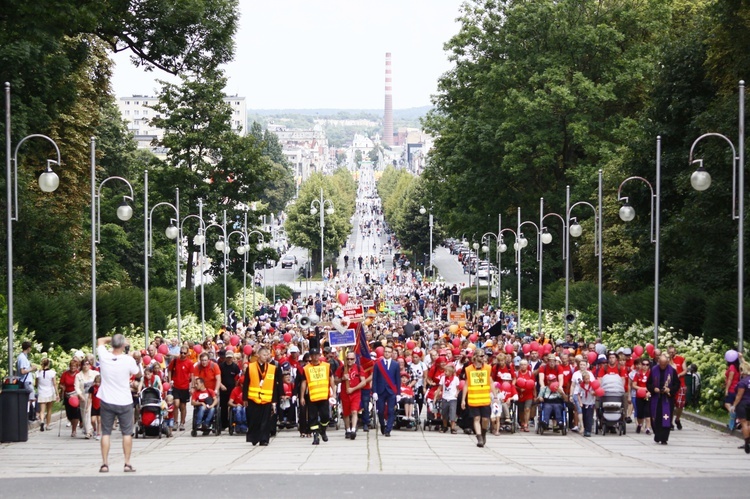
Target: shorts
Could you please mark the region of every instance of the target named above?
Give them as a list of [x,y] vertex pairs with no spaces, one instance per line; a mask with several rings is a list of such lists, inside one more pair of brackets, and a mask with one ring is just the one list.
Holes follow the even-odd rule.
[[456,417],[457,399],[447,400],[443,399],[441,403],[441,412],[443,420],[449,422],[455,422],[457,418]]
[[485,418],[491,418],[491,405],[487,405],[485,406],[468,406],[468,413],[470,417],[474,418],[478,417]]
[[350,394],[342,393],[340,399],[341,399],[343,416],[346,417],[350,416],[352,412],[358,412],[360,407],[361,401],[361,392],[359,390]]
[[190,394],[189,389],[183,389],[172,388],[172,394],[175,400],[178,400],[182,403],[190,403]]
[[525,411],[526,410],[530,410],[533,404],[533,399],[528,399],[530,400],[523,401],[518,403],[521,409]]
[[676,408],[680,409],[685,407],[686,399],[686,388],[685,386],[681,386],[677,394],[675,401],[675,408]]
[[123,436],[130,436],[133,434],[134,418],[134,412],[131,405],[114,405],[101,401],[101,436],[107,436],[111,435],[115,420],[116,418],[119,423],[121,432]]
[[735,414],[737,418],[746,420],[750,422],[750,403],[739,403],[735,408]]
[[724,400],[724,404],[729,404],[730,406],[733,405],[736,398],[736,393],[732,393],[730,392],[725,396]]
[[92,406],[91,412],[91,416],[100,416],[101,410],[101,408],[93,408]]
[[400,401],[401,404],[413,404],[415,403],[415,399],[411,397],[407,397],[405,398],[401,398]]

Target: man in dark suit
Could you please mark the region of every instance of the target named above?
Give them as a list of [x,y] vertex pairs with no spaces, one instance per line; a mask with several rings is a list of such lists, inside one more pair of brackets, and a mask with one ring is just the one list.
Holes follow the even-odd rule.
[[[396,410],[396,396],[400,394],[400,368],[398,362],[392,359],[393,350],[391,346],[386,346],[384,350],[384,358],[378,360],[373,370],[372,395],[376,403],[381,432],[387,437],[389,437],[394,423]],[[387,422],[385,418],[387,410]]]

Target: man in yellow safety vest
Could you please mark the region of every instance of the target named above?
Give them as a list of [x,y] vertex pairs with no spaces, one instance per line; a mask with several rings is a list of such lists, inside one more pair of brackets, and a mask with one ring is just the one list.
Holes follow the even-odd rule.
[[309,351],[310,355],[310,362],[303,368],[304,375],[301,385],[300,394],[301,392],[300,403],[304,407],[306,403],[304,395],[309,389],[308,417],[309,427],[313,432],[313,445],[319,445],[319,436],[325,442],[329,441],[326,432],[330,417],[330,405],[329,398],[335,396],[335,381],[329,363],[320,361],[320,352],[319,341],[315,338],[311,338]]
[[283,378],[278,368],[270,359],[270,351],[264,346],[258,351],[257,360],[248,364],[244,374],[243,395],[248,425],[246,440],[255,446],[258,442],[262,446],[268,445],[273,428],[273,415],[277,409],[280,397],[283,392]]
[[468,401],[469,416],[473,418],[474,430],[476,434],[478,447],[484,447],[491,416],[491,395],[496,394],[491,375],[491,367],[485,363],[485,355],[482,350],[478,349],[473,352],[473,365],[466,367],[465,372],[466,381],[462,393],[461,409],[465,410]]

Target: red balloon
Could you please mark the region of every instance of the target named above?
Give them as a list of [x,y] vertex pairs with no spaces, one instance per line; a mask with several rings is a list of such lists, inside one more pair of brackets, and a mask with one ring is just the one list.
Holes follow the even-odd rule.
[[473,343],[477,341],[478,337],[479,336],[475,333],[473,333],[469,336],[469,340]]
[[162,354],[160,353],[156,353],[154,357],[154,360],[159,363],[162,363],[164,358]]
[[653,358],[654,354],[655,346],[650,343],[648,343],[645,348],[645,349],[649,356]]
[[407,349],[412,350],[415,348],[416,344],[414,341],[410,340],[406,342]]
[[599,380],[595,379],[594,379],[592,380],[591,380],[590,384],[593,389],[596,390],[600,388],[600,384]]
[[458,388],[458,391],[462,391],[464,389],[465,385],[465,380],[460,380]]
[[643,387],[641,387],[636,390],[636,394],[637,398],[645,398],[647,393],[647,389]]
[[538,351],[540,348],[540,344],[536,341],[532,341],[530,345],[531,350],[536,351]]
[[452,355],[454,356],[458,356],[460,354],[460,350],[459,348],[455,348],[451,350]]
[[594,364],[594,362],[596,362],[598,356],[596,352],[590,351],[587,354],[587,359],[589,364]]
[[513,354],[514,352],[514,346],[511,344],[506,344],[505,347],[505,352],[508,354]]
[[531,350],[531,346],[528,344],[523,344],[522,346],[522,350],[524,354],[529,354],[529,353]]
[[253,349],[251,345],[245,345],[243,348],[243,353],[247,356],[248,356],[252,355]]
[[552,348],[552,344],[549,343],[544,345],[543,350],[544,353],[547,354],[551,353],[553,346]]
[[376,354],[378,357],[382,357],[384,353],[384,347],[380,346],[375,349]]
[[236,346],[239,345],[240,341],[240,339],[238,335],[232,335],[230,338],[230,343],[232,346]]
[[200,355],[202,353],[203,349],[201,345],[197,344],[192,348],[195,353]]
[[146,355],[142,357],[142,361],[144,366],[149,366],[151,363],[152,359],[150,356]]
[[452,341],[453,346],[455,347],[459,347],[460,345],[460,339],[458,338],[454,338]]
[[501,390],[505,392],[511,392],[512,388],[511,383],[510,383],[506,381],[501,384]]
[[518,378],[516,382],[516,386],[519,388],[524,389],[526,389],[528,380],[525,378]]
[[164,392],[168,392],[171,387],[170,383],[166,382],[162,384],[162,387]]
[[147,355],[147,353],[148,353],[146,349],[141,349],[141,351],[140,352],[142,357]]
[[549,386],[550,390],[553,392],[557,392],[559,388],[559,383],[557,382],[552,382]]
[[68,402],[70,406],[74,408],[78,408],[80,403],[79,397],[74,395],[74,396],[69,397]]
[[292,334],[288,332],[283,335],[284,342],[289,343],[292,341]]
[[600,387],[601,388],[599,388],[595,390],[595,394],[597,397],[601,397],[605,395],[605,393],[604,389]]
[[641,357],[644,351],[644,349],[643,347],[639,345],[635,345],[633,348],[633,352],[636,357]]
[[167,355],[169,351],[169,349],[167,345],[165,344],[160,344],[157,351],[163,355]]
[[339,303],[343,306],[344,304],[345,306],[348,301],[348,297],[349,298],[348,294],[344,292],[340,292],[338,295],[338,299]]

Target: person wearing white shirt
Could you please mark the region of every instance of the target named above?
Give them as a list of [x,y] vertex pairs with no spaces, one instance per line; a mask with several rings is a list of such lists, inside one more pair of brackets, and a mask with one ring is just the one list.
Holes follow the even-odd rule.
[[441,410],[443,421],[442,432],[447,432],[450,424],[450,430],[452,434],[456,434],[456,413],[458,392],[459,380],[455,373],[455,367],[451,364],[446,364],[445,369],[445,374],[440,377],[438,388],[435,394],[435,399],[441,399]]
[[[573,394],[582,382],[582,377],[584,372],[590,372],[588,369],[589,365],[586,360],[580,360],[578,363],[578,367],[579,369],[574,372],[571,379],[571,388],[570,393]],[[576,408],[576,415],[582,415],[582,409],[580,405],[578,397],[573,397],[573,402]],[[578,421],[574,421],[572,426],[578,426],[582,423]],[[595,379],[595,376],[591,372],[591,380]]]
[[[101,375],[101,384],[97,394],[101,402],[101,450],[103,462],[99,472],[109,472],[108,457],[110,446],[110,437],[116,417],[123,435],[124,472],[135,472],[130,462],[130,458],[132,447],[133,423],[133,401],[130,388],[130,377],[140,372],[134,358],[125,353],[126,339],[122,334],[117,334],[112,337],[99,338],[97,352]],[[111,344],[111,351],[106,348],[106,344]]]

